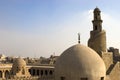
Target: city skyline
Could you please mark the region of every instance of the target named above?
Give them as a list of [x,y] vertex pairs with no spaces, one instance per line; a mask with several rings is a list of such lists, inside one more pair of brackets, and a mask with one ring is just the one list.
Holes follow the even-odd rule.
[[77,34],[80,33],[81,35],[81,44],[85,44],[86,46],[90,35],[90,31],[92,30],[92,26],[93,14],[93,10],[96,6],[99,7],[102,12],[103,27],[106,31],[107,39],[107,47],[115,47],[120,49],[120,44],[119,46],[120,41],[120,37],[115,35],[120,33],[119,31],[120,27],[119,20],[120,14],[119,16],[120,11],[119,2],[118,0],[116,2],[111,0],[112,1],[96,0],[91,0],[91,2],[87,0],[84,1],[80,0],[59,0],[61,1],[55,0],[45,0],[47,1],[39,0],[34,1],[32,0],[17,0],[19,1],[14,0],[8,1],[10,0],[2,1],[4,0],[0,1],[0,18],[0,38],[1,36],[0,43],[0,53],[5,55],[8,56],[37,57],[43,56],[48,57],[52,54],[59,55],[67,48],[73,45],[77,44]]

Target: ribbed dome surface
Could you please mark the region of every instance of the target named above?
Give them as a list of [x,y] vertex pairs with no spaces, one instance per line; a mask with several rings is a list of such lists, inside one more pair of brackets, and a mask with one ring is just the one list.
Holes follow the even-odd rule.
[[22,66],[26,66],[26,62],[21,58],[17,58],[17,60],[16,58],[13,64],[14,65],[19,67]]

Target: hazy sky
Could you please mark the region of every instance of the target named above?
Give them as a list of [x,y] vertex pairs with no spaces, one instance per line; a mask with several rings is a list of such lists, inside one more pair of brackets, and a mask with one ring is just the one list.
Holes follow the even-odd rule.
[[59,55],[66,49],[71,46],[75,44],[77,44],[77,33],[80,32],[81,34],[81,44],[87,45],[87,40],[88,42],[90,30],[92,30],[92,25],[91,21],[93,18],[93,10],[96,6],[100,8],[102,12],[101,15],[102,15],[103,23],[103,27],[107,32],[107,47],[113,46],[117,48],[120,48],[120,14],[120,1],[118,0],[67,0],[0,0],[0,54],[4,54],[7,56],[11,56],[38,57],[43,56],[48,57],[52,54]]

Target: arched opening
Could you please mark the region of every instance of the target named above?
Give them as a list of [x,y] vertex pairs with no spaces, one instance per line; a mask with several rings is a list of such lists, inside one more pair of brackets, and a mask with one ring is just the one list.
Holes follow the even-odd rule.
[[25,73],[25,69],[23,67],[22,69],[22,73],[24,76]]
[[81,78],[81,80],[88,80],[88,78]]
[[31,70],[32,69],[29,69],[29,72],[32,76]]
[[43,76],[43,70],[41,70],[41,76]]
[[65,77],[62,76],[60,79],[61,80],[65,80]]
[[101,77],[101,80],[104,80],[104,77]]
[[35,74],[35,69],[33,69],[33,77]]
[[95,16],[95,20],[97,20],[97,16]]
[[53,75],[52,69],[51,71],[50,69],[49,75]]
[[49,71],[45,70],[45,74],[47,77],[48,73],[48,72]]
[[2,78],[2,71],[0,71],[0,78]]
[[39,70],[37,70],[37,74],[39,77]]
[[8,79],[9,79],[9,76],[10,74],[8,70],[6,70],[5,73],[5,78]]
[[95,30],[97,30],[97,26],[95,26]]

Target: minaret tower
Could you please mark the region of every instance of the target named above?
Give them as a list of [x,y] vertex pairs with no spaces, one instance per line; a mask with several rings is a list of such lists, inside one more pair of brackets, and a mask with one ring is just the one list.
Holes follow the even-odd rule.
[[96,7],[93,12],[94,14],[92,22],[93,24],[93,29],[90,33],[90,39],[88,41],[88,46],[93,49],[100,55],[101,55],[101,52],[106,52],[106,33],[103,29],[102,31],[102,23],[103,21],[101,19],[101,14],[99,13],[101,13],[100,9]]
[[100,16],[101,10],[100,12],[99,8],[95,8],[93,14],[94,12],[94,20],[92,21],[93,25],[93,30],[96,31],[100,31],[98,32],[102,31],[102,25],[101,14]]

